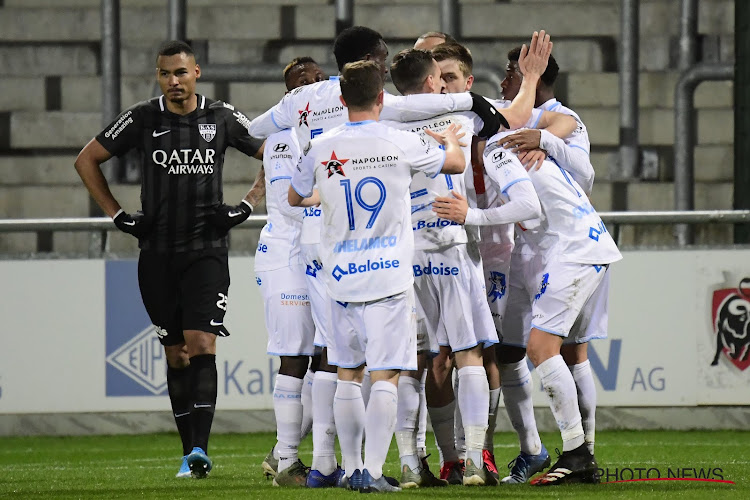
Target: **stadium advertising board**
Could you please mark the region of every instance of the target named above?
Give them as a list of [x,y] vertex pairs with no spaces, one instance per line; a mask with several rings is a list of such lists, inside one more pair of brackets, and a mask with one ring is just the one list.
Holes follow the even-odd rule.
[[[52,261],[0,261],[0,305],[2,309],[4,346],[0,351],[0,413],[95,412],[167,410],[165,363],[157,332],[145,314],[138,291],[135,261],[56,260]],[[624,260],[612,266],[609,339],[592,342],[589,353],[597,384],[599,406],[689,406],[705,404],[750,404],[750,334],[750,271],[746,263],[746,251],[714,251],[626,252]],[[226,324],[232,336],[218,340],[219,409],[271,409],[271,394],[279,359],[267,356],[262,300],[254,277],[252,257],[230,258],[232,282]],[[536,406],[547,406],[539,381],[534,373]]]

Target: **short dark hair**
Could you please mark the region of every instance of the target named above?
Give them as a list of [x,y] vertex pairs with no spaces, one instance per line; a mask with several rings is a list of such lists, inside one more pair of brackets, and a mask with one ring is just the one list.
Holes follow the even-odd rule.
[[349,62],[343,67],[340,79],[340,85],[342,96],[348,108],[355,110],[365,110],[371,107],[375,102],[379,94],[383,89],[383,75],[380,66],[373,61],[362,61]]
[[293,82],[291,85],[288,79],[292,71],[292,69],[298,66],[303,66],[307,64],[312,64],[317,66],[318,64],[312,57],[306,56],[301,56],[293,59],[284,67],[283,74],[284,80],[287,90],[293,90]]
[[[546,86],[551,87],[553,86],[559,73],[559,67],[554,57],[550,54],[546,70],[541,76],[541,80]],[[521,47],[519,46],[510,50],[507,55],[509,61],[518,62],[520,55]]]
[[170,56],[182,53],[184,53],[189,56],[193,56],[195,58],[194,52],[188,43],[178,40],[172,40],[163,43],[160,47],[157,54],[157,59],[161,56]]
[[395,86],[401,94],[411,93],[415,93],[421,90],[422,84],[432,68],[434,58],[430,51],[418,49],[405,49],[396,54],[393,59],[390,69],[391,78]]
[[297,57],[291,60],[285,67],[283,71],[283,76],[285,80],[293,67],[300,65],[308,64],[312,64],[319,65],[312,57],[308,56],[300,56],[302,57]]
[[461,71],[467,77],[473,72],[473,59],[470,50],[461,44],[455,43],[444,43],[439,45],[438,45],[432,49],[432,54],[435,60],[439,62],[444,60],[453,59],[457,60]]
[[366,27],[360,26],[353,26],[342,31],[336,38],[334,42],[333,49],[339,71],[348,63],[364,59],[369,54],[373,53],[379,46],[382,40],[382,36],[376,31]]
[[437,31],[429,31],[419,36],[417,40],[423,40],[427,38],[440,38],[444,40],[444,43],[457,43],[456,39],[449,34]]

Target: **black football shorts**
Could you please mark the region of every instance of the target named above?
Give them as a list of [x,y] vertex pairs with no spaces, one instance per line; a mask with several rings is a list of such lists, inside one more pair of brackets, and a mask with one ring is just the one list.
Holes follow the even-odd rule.
[[145,251],[141,252],[138,265],[138,279],[143,303],[152,322],[156,327],[161,343],[166,346],[176,345],[184,342],[183,330],[196,330],[212,333],[218,336],[229,336],[228,331],[224,325],[230,280],[228,266],[228,252],[226,248],[222,248],[165,254],[161,254]]

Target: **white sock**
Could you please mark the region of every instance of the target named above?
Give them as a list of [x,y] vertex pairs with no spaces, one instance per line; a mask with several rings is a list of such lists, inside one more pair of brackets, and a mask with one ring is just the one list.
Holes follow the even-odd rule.
[[364,468],[367,469],[373,479],[379,479],[382,475],[382,470],[395,429],[398,401],[398,390],[392,383],[382,380],[372,384],[369,404],[366,413],[366,435]]
[[499,365],[502,383],[502,394],[506,410],[512,425],[518,435],[521,451],[526,454],[537,455],[541,453],[541,440],[537,428],[533,409],[532,394],[532,381],[526,357],[515,363]]
[[347,476],[350,477],[356,469],[363,470],[363,464],[361,455],[362,449],[362,442],[365,423],[365,406],[362,397],[361,384],[355,382],[338,380],[336,389],[333,408],[337,433]]
[[273,400],[277,429],[277,447],[279,454],[279,461],[278,472],[280,472],[293,464],[298,458],[298,448],[300,441],[300,429],[302,418],[301,392],[303,383],[302,379],[284,375],[277,375],[275,381]]
[[403,375],[399,377],[397,390],[398,396],[397,416],[395,430],[395,434],[401,462],[401,466],[408,465],[411,470],[415,470],[419,465],[419,460],[417,455],[416,430],[419,407],[419,395],[420,381],[409,376]]
[[427,374],[427,370],[424,370],[420,381],[419,400],[420,401],[417,428],[417,452],[420,459],[427,456],[426,447],[427,417],[427,409],[425,387]]
[[[465,459],[465,453],[466,449],[465,440],[465,435],[460,406],[457,399],[457,404],[455,405],[454,422],[454,430],[453,430],[455,441],[455,448],[460,459]],[[459,389],[459,378],[456,373],[454,380],[454,394],[457,397]]]
[[435,441],[439,452],[441,465],[445,462],[454,462],[458,461],[458,455],[455,446],[454,430],[455,400],[445,406],[441,407],[428,407],[430,419],[435,437]]
[[303,384],[301,394],[301,402],[303,410],[301,426],[301,441],[310,433],[313,424],[312,407],[312,402],[311,395],[313,382],[315,374],[308,369],[303,379]]
[[482,462],[482,452],[484,440],[488,425],[489,395],[489,386],[484,366],[467,366],[458,370],[458,376],[460,380],[459,391],[457,395],[464,427],[466,452],[466,460],[471,460],[479,466]]
[[489,402],[488,427],[484,441],[484,448],[494,454],[494,435],[496,426],[497,412],[501,392],[501,388],[489,390]]
[[336,431],[333,406],[337,383],[337,374],[318,370],[315,374],[311,392],[312,403],[313,460],[311,468],[325,475],[331,474],[336,468],[335,443],[335,435]]
[[579,409],[581,414],[585,442],[591,454],[594,454],[595,430],[595,417],[597,398],[596,388],[589,360],[588,359],[583,362],[575,365],[568,366],[573,376],[577,389]]
[[563,442],[563,452],[573,450],[584,443],[584,434],[579,410],[577,393],[574,379],[560,354],[548,359],[537,366],[537,370],[539,374],[553,414],[560,430]]
[[364,376],[363,381],[361,385],[361,390],[364,403],[366,408],[368,404],[371,392],[372,384],[369,372],[367,368],[365,368]]

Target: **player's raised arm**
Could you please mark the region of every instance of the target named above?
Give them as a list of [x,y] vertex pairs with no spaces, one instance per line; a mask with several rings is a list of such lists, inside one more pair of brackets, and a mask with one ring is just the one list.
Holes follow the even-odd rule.
[[520,90],[509,107],[501,111],[509,123],[511,129],[522,127],[529,119],[531,111],[535,103],[537,83],[546,68],[553,45],[548,34],[543,30],[533,34],[529,47],[523,46],[518,60],[519,68],[523,75],[523,79]]

